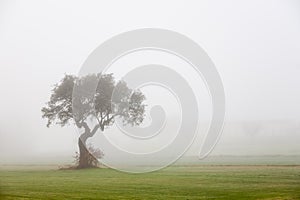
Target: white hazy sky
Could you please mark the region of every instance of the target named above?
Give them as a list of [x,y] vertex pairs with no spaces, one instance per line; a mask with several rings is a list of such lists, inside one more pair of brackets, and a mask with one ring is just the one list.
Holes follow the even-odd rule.
[[[148,27],[170,29],[186,35],[202,46],[216,65],[224,84],[226,96],[227,125],[225,126],[224,133],[214,153],[219,154],[290,154],[300,153],[300,89],[300,3],[296,0],[277,0],[261,1],[257,0],[239,1],[180,1],[172,0],[162,1],[156,0],[142,1],[17,1],[1,0],[0,5],[0,82],[1,99],[0,110],[0,159],[48,155],[73,154],[77,147],[77,137],[75,128],[71,126],[63,129],[57,126],[46,128],[46,121],[41,118],[41,108],[49,98],[51,88],[65,73],[76,74],[87,57],[97,46],[110,37],[129,30]],[[257,127],[263,126],[261,132],[249,125],[241,125],[240,121],[254,121]],[[197,142],[189,152],[195,154],[199,148]],[[248,134],[245,126],[255,131]]]

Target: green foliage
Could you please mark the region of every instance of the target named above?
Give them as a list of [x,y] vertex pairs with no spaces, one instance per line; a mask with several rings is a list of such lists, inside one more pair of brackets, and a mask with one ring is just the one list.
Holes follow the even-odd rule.
[[[79,78],[71,75],[67,75],[57,84],[55,86],[52,92],[49,102],[47,102],[46,106],[42,108],[42,117],[48,119],[47,127],[54,123],[64,126],[65,125],[72,121],[80,128],[82,127],[92,129],[87,126],[86,120],[89,118],[96,118],[102,131],[104,130],[104,128],[113,124],[116,116],[122,118],[125,124],[138,125],[143,121],[145,109],[143,102],[145,100],[145,96],[138,90],[133,91],[132,89],[128,88],[126,83],[123,80],[116,83],[112,74],[103,74],[93,74],[85,76]],[[78,95],[73,95],[74,85],[79,90]],[[72,105],[76,107],[76,112],[73,112]],[[98,85],[93,92],[93,85]]]
[[72,94],[74,85],[76,78],[73,76],[69,75],[65,75],[65,76],[61,81],[59,84],[56,84],[52,91],[51,97],[49,102],[47,102],[47,106],[42,108],[42,113],[43,113],[42,117],[48,119],[47,127],[49,127],[56,119],[56,123],[61,125],[62,126],[63,126],[68,123],[69,120],[72,119]]

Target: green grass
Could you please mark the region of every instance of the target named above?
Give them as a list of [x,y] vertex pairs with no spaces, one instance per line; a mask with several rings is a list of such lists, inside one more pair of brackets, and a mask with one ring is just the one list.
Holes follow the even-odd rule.
[[1,199],[152,199],[240,199],[300,199],[300,166],[192,166],[188,167],[178,166],[173,166],[157,172],[142,174],[128,174],[109,169],[67,170],[11,170],[6,169],[0,171],[0,190],[2,194]]

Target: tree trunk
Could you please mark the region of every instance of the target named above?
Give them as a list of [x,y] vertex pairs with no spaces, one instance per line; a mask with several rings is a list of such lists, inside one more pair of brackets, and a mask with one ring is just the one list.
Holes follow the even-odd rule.
[[82,169],[83,168],[92,168],[97,167],[98,163],[98,161],[89,151],[86,145],[86,139],[79,137],[78,141],[79,151],[79,161],[78,168]]
[[80,128],[84,127],[85,131],[79,138],[78,140],[79,152],[79,157],[78,168],[86,168],[97,167],[98,165],[98,160],[90,153],[88,148],[86,144],[87,139],[95,134],[99,127],[99,125],[97,125],[93,128],[92,132],[86,123],[84,122],[78,123],[80,122],[76,123],[79,128]]

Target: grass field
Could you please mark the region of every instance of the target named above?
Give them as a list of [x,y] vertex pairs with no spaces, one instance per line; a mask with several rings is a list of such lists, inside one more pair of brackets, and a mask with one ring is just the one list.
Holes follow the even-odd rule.
[[300,166],[173,166],[157,172],[142,174],[128,174],[109,169],[67,170],[12,170],[4,169],[0,170],[0,190],[2,194],[1,199],[300,199]]

